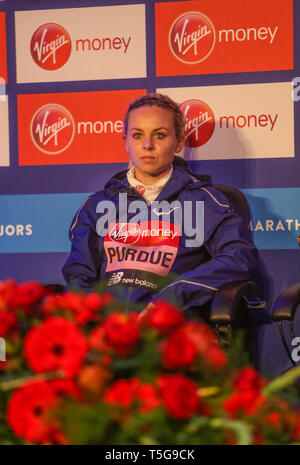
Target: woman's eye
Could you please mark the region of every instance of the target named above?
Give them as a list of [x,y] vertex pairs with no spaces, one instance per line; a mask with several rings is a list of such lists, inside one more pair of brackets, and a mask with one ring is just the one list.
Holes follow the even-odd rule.
[[160,132],[156,133],[156,138],[161,139],[165,138],[166,135],[164,133]]
[[141,133],[133,133],[132,136],[134,139],[140,139],[142,135]]

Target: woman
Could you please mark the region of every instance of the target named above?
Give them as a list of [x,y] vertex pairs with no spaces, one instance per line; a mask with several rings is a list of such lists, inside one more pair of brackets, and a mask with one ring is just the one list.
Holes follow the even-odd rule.
[[130,158],[130,168],[116,175],[106,183],[105,188],[89,197],[76,214],[70,229],[72,251],[62,270],[68,286],[74,285],[88,290],[98,281],[106,281],[111,290],[130,303],[142,303],[142,308],[160,299],[176,302],[184,309],[198,308],[211,299],[217,289],[228,282],[248,280],[251,269],[257,264],[257,250],[250,240],[242,219],[232,211],[227,199],[208,182],[192,175],[176,155],[184,147],[184,118],[178,105],[168,97],[160,94],[151,94],[141,97],[131,103],[125,116],[124,125],[125,146]]

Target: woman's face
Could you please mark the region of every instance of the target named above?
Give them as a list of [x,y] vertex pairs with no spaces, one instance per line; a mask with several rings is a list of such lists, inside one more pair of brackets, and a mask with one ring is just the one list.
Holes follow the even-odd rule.
[[128,128],[125,140],[125,147],[135,168],[135,178],[146,184],[152,184],[165,175],[170,169],[174,158],[174,154],[180,151],[184,144],[184,137],[179,142],[176,137],[173,114],[171,110],[164,109],[156,106],[148,106],[146,105],[131,111],[128,120]]

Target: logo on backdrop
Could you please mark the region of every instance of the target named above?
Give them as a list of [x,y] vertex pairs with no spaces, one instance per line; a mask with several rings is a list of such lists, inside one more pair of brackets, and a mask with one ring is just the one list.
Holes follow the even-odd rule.
[[30,131],[32,139],[37,148],[43,152],[50,154],[57,154],[62,152],[68,148],[74,138],[75,124],[71,113],[63,106],[56,104],[49,104],[40,108],[35,114],[31,122],[31,126]]
[[184,102],[180,105],[181,110],[185,116],[185,134],[186,140],[185,144],[189,147],[199,147],[205,144],[211,137],[214,131],[215,127],[215,117],[213,112],[211,108],[204,102],[200,100],[195,99],[191,99]]
[[210,19],[201,13],[197,12],[190,12],[182,15],[176,19],[171,28],[169,34],[169,42],[170,48],[176,58],[185,63],[191,64],[198,63],[206,59],[212,51],[215,45],[216,35],[214,27]]
[[61,25],[54,23],[46,23],[38,28],[33,34],[30,45],[31,54],[33,59],[38,66],[46,70],[55,70],[62,67],[68,61],[71,51],[71,39],[69,34]]

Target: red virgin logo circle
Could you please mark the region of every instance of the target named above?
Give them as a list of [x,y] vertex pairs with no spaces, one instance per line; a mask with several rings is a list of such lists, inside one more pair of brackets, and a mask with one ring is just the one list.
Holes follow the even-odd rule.
[[46,23],[38,28],[34,33],[31,40],[30,47],[32,57],[38,66],[46,70],[55,70],[62,67],[68,61],[71,51],[71,39],[69,33],[61,26],[55,23]]
[[182,15],[176,19],[171,28],[169,34],[169,43],[171,50],[177,59],[185,63],[192,64],[198,63],[206,59],[210,54],[215,46],[216,36],[214,26],[208,17],[198,12],[189,12]]
[[133,244],[137,242],[140,237],[141,232],[140,229],[140,225],[137,223],[116,223],[112,228],[110,232],[109,233],[109,237],[115,241],[120,242],[126,244]]
[[38,149],[48,154],[57,154],[67,149],[72,141],[74,136],[75,124],[71,113],[63,106],[56,104],[50,104],[42,107],[36,112],[31,122],[31,136],[34,143]]
[[190,147],[198,147],[204,145],[211,137],[214,131],[215,125],[215,118],[212,109],[204,102],[200,100],[195,99],[191,99],[186,101],[180,105],[181,110],[185,116],[185,135],[186,139],[185,144]]
[[137,191],[138,192],[142,195],[144,195],[146,190],[145,187],[146,186],[140,185],[136,185],[135,188]]

